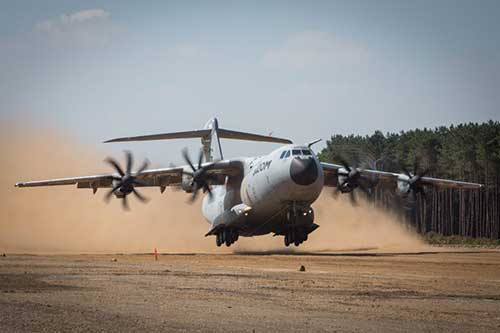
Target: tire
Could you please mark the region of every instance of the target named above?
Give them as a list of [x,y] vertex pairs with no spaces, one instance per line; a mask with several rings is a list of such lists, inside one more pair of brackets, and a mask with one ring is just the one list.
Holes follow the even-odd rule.
[[289,239],[289,234],[287,234],[289,233],[285,234],[284,239],[284,243],[287,248],[290,244]]
[[216,244],[219,248],[222,244],[221,239],[221,237],[220,233],[217,233],[216,238]]

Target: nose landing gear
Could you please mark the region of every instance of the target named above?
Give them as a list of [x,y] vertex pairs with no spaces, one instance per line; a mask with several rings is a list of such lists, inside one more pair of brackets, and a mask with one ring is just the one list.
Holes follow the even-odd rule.
[[230,246],[238,240],[239,236],[237,230],[227,228],[225,229],[221,229],[216,235],[216,244],[219,248],[224,242],[228,248]]
[[295,244],[293,245],[298,246],[302,243],[308,239],[308,233],[305,232],[297,228],[293,229],[291,229],[285,234],[284,239],[284,243],[287,247],[291,244]]
[[320,226],[314,223],[314,214],[313,209],[309,207],[300,209],[293,204],[291,209],[287,211],[286,218],[287,224],[285,229],[282,234],[284,235],[284,245],[288,247],[289,245],[294,244],[295,246],[299,246],[302,243],[308,239],[308,235]]

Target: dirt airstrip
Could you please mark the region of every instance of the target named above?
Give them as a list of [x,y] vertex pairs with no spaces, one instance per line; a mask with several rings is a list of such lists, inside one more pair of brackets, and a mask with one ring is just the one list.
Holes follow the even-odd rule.
[[[136,330],[161,331],[352,331],[500,331],[500,252],[494,250],[474,251],[453,249],[449,252],[395,253],[381,253],[366,251],[315,253],[252,252],[232,254],[209,254],[161,255],[156,263],[152,255],[8,255],[0,258],[0,332],[31,331],[127,331]],[[305,266],[305,272],[298,271],[301,264]]]

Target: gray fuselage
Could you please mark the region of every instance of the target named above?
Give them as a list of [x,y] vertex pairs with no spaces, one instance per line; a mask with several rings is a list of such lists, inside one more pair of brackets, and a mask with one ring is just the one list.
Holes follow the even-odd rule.
[[[251,158],[243,158],[239,160],[244,170],[242,179],[235,181],[227,180],[225,185],[213,186],[213,197],[205,196],[203,200],[202,212],[204,216],[212,226],[222,223],[227,227],[235,228],[241,236],[263,235],[268,233],[283,234],[289,224],[302,224],[306,226],[313,223],[314,215],[310,206],[319,196],[323,187],[323,170],[317,158],[308,147],[295,145],[288,145],[278,148],[267,155]],[[251,208],[247,213],[235,218],[223,218],[234,206]],[[292,219],[292,215],[298,217]]]

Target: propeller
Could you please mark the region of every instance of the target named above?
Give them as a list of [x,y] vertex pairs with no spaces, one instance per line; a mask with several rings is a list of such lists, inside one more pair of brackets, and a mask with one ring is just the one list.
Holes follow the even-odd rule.
[[401,163],[400,166],[404,173],[408,178],[407,180],[403,180],[408,183],[409,187],[407,192],[410,203],[415,203],[417,199],[417,194],[420,193],[425,200],[426,196],[423,183],[422,182],[422,178],[430,172],[430,167],[424,170],[419,172],[419,159],[415,158],[413,166],[413,173],[410,173],[406,167]]
[[335,191],[335,196],[337,196],[339,192],[343,193],[348,192],[350,193],[350,198],[351,204],[355,206],[358,204],[355,192],[353,191],[357,188],[361,189],[367,196],[371,196],[371,189],[375,184],[361,174],[362,169],[355,167],[351,168],[346,160],[341,157],[340,161],[345,170],[348,172],[343,181],[339,183]]
[[129,151],[125,151],[126,161],[126,167],[125,172],[116,160],[108,156],[104,161],[112,166],[119,175],[120,176],[113,176],[113,186],[111,190],[106,193],[104,200],[108,203],[113,194],[122,199],[122,208],[129,211],[127,196],[132,193],[142,202],[146,203],[150,200],[141,194],[133,187],[136,185],[143,185],[145,184],[136,178],[149,166],[149,161],[146,159],[136,173],[132,173],[133,159],[133,154]]
[[190,199],[190,203],[193,203],[196,199],[198,195],[199,190],[202,190],[205,194],[207,191],[211,199],[213,195],[209,185],[209,181],[214,180],[214,176],[206,173],[206,171],[212,166],[210,165],[202,166],[203,152],[201,149],[199,153],[197,167],[193,164],[189,156],[187,149],[183,149],[182,154],[183,158],[190,167],[192,171],[183,171],[183,174],[190,176],[192,179],[191,184],[193,187],[193,193]]

